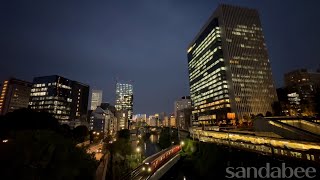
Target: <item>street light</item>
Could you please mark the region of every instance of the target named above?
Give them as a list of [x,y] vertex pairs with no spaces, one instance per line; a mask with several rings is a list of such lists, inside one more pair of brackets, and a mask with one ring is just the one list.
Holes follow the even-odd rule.
[[181,141],[180,144],[182,146],[184,146],[185,142],[183,141]]
[[137,147],[136,150],[138,153],[141,151],[140,147]]
[[140,154],[141,149],[142,148],[138,147],[137,146],[136,151],[139,155],[138,160],[138,162],[140,162],[141,156],[141,152]]

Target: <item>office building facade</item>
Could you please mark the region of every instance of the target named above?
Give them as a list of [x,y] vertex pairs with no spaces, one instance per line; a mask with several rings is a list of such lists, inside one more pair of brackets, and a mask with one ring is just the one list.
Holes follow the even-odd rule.
[[91,92],[90,108],[90,110],[94,110],[99,106],[101,105],[102,101],[102,97],[103,93],[102,90],[97,90],[93,89]]
[[61,123],[68,123],[74,120],[79,119],[84,121],[87,117],[87,113],[89,92],[89,86],[57,75],[48,76],[38,77],[34,78],[30,98],[29,107],[37,111],[43,111],[51,113]]
[[2,87],[1,86],[0,105],[0,115],[4,115],[9,112],[13,112],[15,110],[28,107],[29,100],[32,84],[32,83],[17,79],[13,78],[4,81]]
[[256,10],[227,5],[219,5],[219,6],[189,46],[187,51],[188,59],[190,94],[194,109],[192,113],[194,125],[208,126],[217,124],[232,117],[242,119],[253,114],[264,114],[268,111],[272,112],[272,103],[277,100],[270,64],[258,12]]
[[290,99],[292,99],[292,97],[298,97],[299,101],[301,101],[297,104],[300,106],[300,111],[297,115],[311,116],[316,114],[315,106],[316,106],[315,98],[316,94],[320,89],[320,74],[319,72],[315,72],[309,71],[306,69],[298,69],[289,72],[284,75],[284,78],[285,86],[288,92]]
[[117,110],[127,110],[128,112],[128,117],[131,121],[132,120],[133,112],[133,88],[132,84],[126,83],[116,83],[116,102],[115,106]]
[[103,133],[105,136],[110,135],[114,135],[117,131],[117,119],[112,108],[108,108],[111,106],[99,106],[91,113],[89,125],[89,129],[95,132]]

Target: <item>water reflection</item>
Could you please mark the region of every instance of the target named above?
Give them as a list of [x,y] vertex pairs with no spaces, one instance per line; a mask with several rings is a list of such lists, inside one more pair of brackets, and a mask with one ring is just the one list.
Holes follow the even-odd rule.
[[154,144],[158,143],[159,137],[158,135],[153,135],[153,133],[150,137],[151,144],[152,143],[156,143]]
[[145,149],[144,153],[145,157],[151,156],[152,155],[160,151],[160,147],[159,149],[157,142],[158,143],[159,136],[157,135],[151,135],[149,139],[145,142],[144,147],[145,145]]

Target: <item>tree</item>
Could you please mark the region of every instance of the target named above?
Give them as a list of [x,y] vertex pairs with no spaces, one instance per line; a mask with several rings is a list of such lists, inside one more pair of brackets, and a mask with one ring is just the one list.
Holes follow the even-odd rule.
[[282,109],[281,105],[279,101],[276,101],[272,103],[272,108],[275,116],[279,116],[283,115],[282,110]]
[[[86,149],[76,147],[76,143],[71,136],[65,136],[69,130],[69,127],[64,125],[60,126],[57,120],[48,113],[40,112],[35,112],[27,109],[23,109],[9,113],[4,117],[0,118],[2,124],[0,132],[8,139],[8,143],[0,143],[0,161],[6,166],[2,168],[1,177],[4,179],[46,179],[50,180],[57,179],[94,179],[97,166],[97,162],[93,156],[86,153]],[[2,130],[6,131],[4,134]]]
[[126,158],[133,153],[131,144],[129,140],[130,140],[130,131],[127,129],[123,129],[118,132],[117,136],[117,140],[111,144],[107,144],[106,148],[110,151],[110,155],[109,162],[112,166],[108,166],[109,168],[107,176],[107,179],[120,179],[123,175],[124,174],[128,173],[131,169],[130,168],[130,162],[131,161]]
[[118,138],[122,138],[128,140],[130,140],[130,130],[126,129],[121,129],[123,130],[118,131]]
[[163,128],[160,134],[159,141],[159,145],[161,149],[164,149],[170,146],[171,144],[171,142],[170,129],[166,127],[164,128]]
[[50,114],[46,112],[36,112],[32,110],[28,109],[19,109],[12,112],[6,114],[5,119],[6,128],[12,130],[27,130],[44,129],[56,131],[59,131],[60,127],[60,125],[58,121]]
[[273,114],[269,111],[266,112],[266,117],[271,117],[272,115]]
[[71,138],[72,136],[72,132],[69,125],[65,124],[64,124],[60,126],[60,132],[66,137]]
[[82,125],[83,126],[78,126],[74,129],[73,129],[72,133],[75,140],[79,142],[84,142],[86,138],[89,134],[88,128],[87,127]]
[[61,135],[55,132],[48,130],[38,130],[34,131],[30,130],[22,131],[15,132],[15,134],[9,141],[10,143],[6,144],[2,143],[0,149],[0,155],[1,162],[5,164],[2,175],[11,179],[46,179],[50,180],[59,179],[76,179],[80,178],[89,179],[94,179],[95,171],[97,164],[96,160],[93,157],[86,153],[85,149],[76,147],[74,142],[69,138],[65,138]]

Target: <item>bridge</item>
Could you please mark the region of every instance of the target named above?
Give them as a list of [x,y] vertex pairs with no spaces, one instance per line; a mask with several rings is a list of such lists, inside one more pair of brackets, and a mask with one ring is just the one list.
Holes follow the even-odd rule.
[[180,158],[181,145],[174,145],[155,154],[145,159],[138,167],[128,174],[127,174],[121,179],[126,180],[157,180],[161,178],[173,165],[177,163]]

